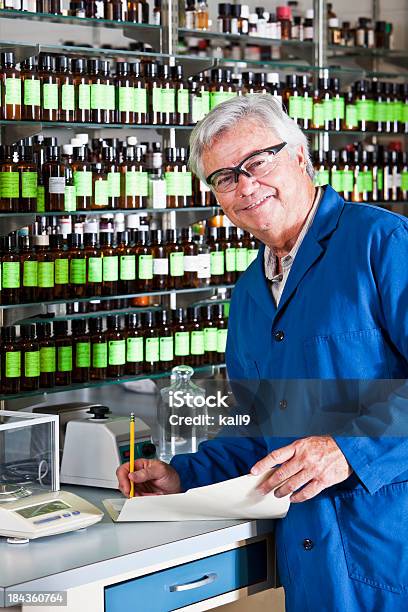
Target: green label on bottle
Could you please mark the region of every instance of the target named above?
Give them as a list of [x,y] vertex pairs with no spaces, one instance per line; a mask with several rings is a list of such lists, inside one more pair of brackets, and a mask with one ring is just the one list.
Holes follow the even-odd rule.
[[152,104],[153,112],[161,112],[162,110],[162,89],[158,87],[153,87],[152,92]]
[[223,275],[225,270],[224,265],[224,255],[223,251],[214,251],[210,253],[210,272],[211,276],[216,275]]
[[188,114],[190,109],[189,106],[189,93],[187,89],[179,89],[177,93],[177,109],[180,114]]
[[76,187],[73,185],[66,185],[64,191],[64,210],[67,211],[75,211],[76,209]]
[[70,284],[86,284],[86,260],[81,258],[75,258],[70,260]]
[[321,103],[315,103],[313,106],[313,124],[315,128],[320,128],[324,127],[324,120],[325,118],[323,104]]
[[374,109],[374,120],[377,122],[386,122],[387,120],[387,109],[388,105],[387,102],[383,101],[378,101],[380,102],[376,102]]
[[94,185],[95,187],[95,192],[94,201],[96,206],[108,206],[108,180],[96,180]]
[[54,287],[54,262],[40,261],[38,263],[38,286],[41,288],[50,288]]
[[118,96],[119,112],[133,112],[134,108],[134,88],[127,86],[118,86]]
[[289,99],[288,109],[288,113],[291,118],[296,119],[303,118],[303,97],[299,96],[290,96]]
[[107,342],[101,343],[94,343],[92,346],[92,368],[106,368],[108,361],[108,351]]
[[55,259],[55,284],[61,285],[65,285],[69,283],[69,262],[68,258]]
[[108,342],[108,365],[124,365],[126,362],[126,345],[125,340],[116,340]]
[[211,107],[211,103],[210,92],[208,91],[203,91],[205,90],[201,91],[201,99],[202,113],[202,117],[206,116],[210,111]]
[[313,118],[313,98],[309,96],[305,96],[303,99],[302,107],[303,113],[303,118],[311,121]]
[[40,79],[28,79],[24,81],[24,106],[41,106],[41,94]]
[[256,259],[258,255],[259,249],[248,249],[247,254],[248,262],[248,266]]
[[75,347],[75,363],[76,367],[81,368],[86,368],[90,367],[91,359],[90,345],[90,341],[85,342],[78,342]]
[[144,358],[143,343],[143,337],[131,337],[127,338],[126,345],[126,358],[127,362],[138,363],[143,362]]
[[315,173],[314,182],[316,186],[321,186],[329,184],[330,178],[330,174],[328,170],[322,169],[323,170],[319,170]]
[[234,248],[227,248],[225,251],[225,268],[227,272],[235,272],[236,270],[236,249]]
[[201,97],[197,95],[193,97],[192,102],[192,123],[196,123],[201,120],[204,116],[203,110],[202,99]]
[[102,257],[90,257],[88,260],[88,281],[92,283],[101,283],[103,279],[103,270]]
[[176,171],[171,171],[169,172],[165,172],[166,190],[166,194],[169,196],[176,196],[180,195],[180,172]]
[[148,173],[143,171],[136,171],[136,172],[128,170],[125,175],[125,192],[126,196],[148,196]]
[[181,193],[179,193],[179,195],[188,196],[192,196],[192,172],[183,171],[178,174],[182,175],[180,177],[180,187]]
[[401,189],[404,191],[408,191],[408,171],[402,171],[401,174]]
[[138,113],[147,113],[147,90],[144,88],[134,88],[134,111]]
[[368,192],[372,192],[373,190],[373,175],[372,170],[366,170],[368,171],[363,171],[361,174],[363,178],[363,183],[364,191]]
[[333,100],[330,98],[325,98],[322,104],[323,108],[324,120],[326,121],[330,121],[332,120],[334,116],[333,109]]
[[120,257],[120,280],[136,280],[136,259],[135,255],[126,255]]
[[80,110],[89,110],[91,107],[91,84],[79,84],[78,95],[78,106]]
[[103,282],[113,282],[118,280],[119,271],[119,267],[118,256],[103,256]]
[[22,186],[21,194],[23,198],[37,198],[37,183],[38,177],[37,172],[27,171],[21,172],[21,188]]
[[343,190],[343,172],[339,170],[332,170],[331,175],[331,187],[338,192],[342,192]]
[[112,85],[106,85],[106,109],[109,110],[115,110],[115,87],[112,83]]
[[33,261],[25,260],[23,266],[23,287],[37,287],[38,279],[38,261]]
[[92,171],[75,171],[73,174],[75,189],[76,187],[76,193],[77,197],[92,197]]
[[58,84],[50,83],[43,83],[43,109],[48,110],[58,110]]
[[208,328],[204,328],[204,347],[206,352],[211,351],[216,351],[217,349],[217,332],[218,332],[217,328],[213,327],[206,327]]
[[57,366],[58,372],[68,372],[72,371],[72,346],[64,346],[58,347],[57,356],[57,361],[58,365]]
[[384,110],[385,116],[385,121],[388,122],[392,122],[393,120],[393,103],[390,101],[386,101],[388,102],[385,102]]
[[344,97],[340,96],[339,97],[335,97],[333,100],[333,118],[336,119],[344,119],[345,115],[345,101]]
[[34,377],[39,377],[40,373],[40,355],[39,350],[35,351],[24,352],[24,373],[25,377],[29,378]]
[[150,363],[154,363],[159,361],[160,356],[159,341],[158,337],[154,338],[146,338],[146,344],[145,348],[146,358],[146,362]]
[[362,100],[357,100],[356,102],[357,120],[361,122],[362,121],[372,121],[372,116],[373,106],[367,98]]
[[6,353],[5,368],[5,378],[19,378],[21,375],[21,351],[11,351]]
[[73,84],[63,84],[61,89],[62,91],[61,99],[61,103],[62,109],[67,111],[71,111],[75,110],[75,89]]
[[108,196],[111,197],[120,197],[120,173],[118,172],[109,172],[107,176],[108,188]]
[[358,126],[357,109],[355,104],[348,104],[346,107],[346,123],[347,129],[355,128]]
[[56,371],[56,347],[40,347],[40,373],[52,373]]
[[358,193],[363,193],[361,192],[365,191],[365,187],[364,176],[362,172],[359,172],[356,178],[356,189]]
[[236,251],[236,270],[239,272],[245,271],[248,265],[247,249],[245,248],[237,248]]
[[211,92],[210,93],[210,106],[211,110],[221,103],[230,99],[231,97],[229,92],[227,91],[213,91]]
[[5,105],[21,105],[21,79],[19,78],[7,77],[5,80]]
[[99,83],[92,83],[91,86],[91,109],[98,110],[104,110],[108,109],[107,100],[107,96],[106,85]]
[[174,252],[170,254],[170,276],[175,277],[182,277],[184,274],[184,252]]
[[408,123],[408,103],[403,103],[402,105],[401,118],[401,122],[404,123]]
[[3,289],[12,289],[20,287],[20,262],[3,262],[2,267],[3,279]]
[[228,330],[226,329],[218,329],[217,332],[217,352],[220,353],[225,353],[227,338],[227,334]]
[[19,172],[0,172],[0,197],[5,198],[19,198]]
[[203,355],[205,351],[204,331],[191,331],[191,355]]
[[159,337],[159,346],[160,362],[168,362],[173,361],[174,357],[174,344],[173,337],[172,336],[168,337]]
[[378,190],[382,191],[384,184],[384,174],[383,169],[378,169],[377,176],[377,186]]
[[45,190],[44,186],[41,185],[37,185],[37,212],[45,212]]
[[185,356],[189,355],[190,347],[190,336],[189,332],[175,332],[175,356]]
[[344,170],[343,173],[343,191],[346,192],[352,192],[354,187],[354,175],[352,170]]
[[140,255],[138,258],[138,278],[141,280],[147,280],[153,278],[153,259],[152,255]]

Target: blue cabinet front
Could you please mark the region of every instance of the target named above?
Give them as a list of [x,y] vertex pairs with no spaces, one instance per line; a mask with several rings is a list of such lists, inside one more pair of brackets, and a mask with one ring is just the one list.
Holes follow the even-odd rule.
[[266,539],[255,543],[211,556],[110,586],[105,588],[105,612],[167,612],[250,585],[267,580],[267,546]]

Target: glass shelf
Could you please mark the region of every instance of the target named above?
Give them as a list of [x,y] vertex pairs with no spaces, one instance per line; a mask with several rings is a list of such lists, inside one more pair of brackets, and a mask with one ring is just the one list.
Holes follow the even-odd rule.
[[[130,382],[147,379],[154,380],[170,377],[172,371],[166,371],[155,374],[144,374],[136,376],[126,376],[119,378],[96,381],[91,381],[83,383],[75,383],[65,386],[58,386],[47,389],[41,389],[33,391],[21,392],[17,394],[4,395],[0,393],[0,401],[25,398],[46,394],[52,394],[62,392],[81,390],[85,388],[97,388],[105,386],[121,384],[126,382]],[[226,367],[224,363],[216,364],[197,367],[194,367],[194,375],[200,374],[207,375],[213,375],[217,369],[222,369]]]
[[362,55],[383,58],[387,59],[398,58],[406,58],[407,53],[406,50],[400,50],[377,48],[372,48],[360,47],[356,46],[350,47],[338,45],[328,45],[329,56],[342,55]]
[[93,27],[117,28],[121,29],[126,28],[130,28],[136,30],[148,30],[160,32],[162,28],[158,25],[139,23],[135,23],[127,21],[114,21],[105,19],[87,18],[83,18],[72,16],[58,15],[47,13],[41,13],[25,11],[20,11],[5,9],[0,9],[0,18],[19,19],[27,19],[27,20],[44,22],[44,21],[61,24],[78,25]]
[[343,130],[335,131],[337,130],[330,130],[308,129],[302,129],[305,133],[313,135],[324,134],[334,135],[349,136],[371,136],[395,138],[408,138],[408,133],[386,133],[374,131]]
[[[140,297],[168,295],[176,294],[177,295],[199,292],[211,291],[217,289],[229,289],[234,287],[234,284],[223,284],[221,285],[210,285],[205,287],[180,289],[173,289],[160,291],[142,292],[130,294],[107,296],[93,296],[82,298],[71,298],[64,300],[54,300],[41,302],[42,305],[63,304],[79,302],[102,301],[120,299],[130,299]],[[38,302],[28,302],[30,303],[5,304],[0,305],[0,309],[7,309],[25,307],[38,305]]]
[[112,209],[90,210],[62,211],[32,212],[4,212],[0,211],[0,218],[28,217],[26,215],[33,215],[41,217],[64,216],[82,216],[105,215],[116,214],[120,213],[125,215],[134,214],[144,215],[157,213],[161,214],[175,212],[198,212],[202,211],[207,212],[211,211],[215,214],[220,210],[219,206],[214,206],[210,207],[197,207],[175,208],[150,208],[128,209]]
[[77,129],[82,128],[98,130],[107,129],[158,129],[158,130],[163,129],[193,129],[194,126],[183,126],[168,124],[158,125],[144,124],[118,124],[114,123],[106,124],[86,123],[64,122],[29,121],[27,120],[0,120],[0,126],[33,127],[40,131],[44,128],[66,128]]
[[110,316],[113,315],[122,315],[147,312],[159,312],[163,310],[163,306],[155,305],[142,307],[131,307],[127,306],[122,308],[111,309],[107,310],[92,312],[55,315],[48,314],[40,315],[35,315],[32,317],[27,317],[13,322],[13,325],[21,325],[33,323],[51,323],[57,321],[79,320]]
[[192,37],[197,38],[239,42],[245,44],[269,45],[277,46],[294,47],[306,49],[312,49],[314,43],[311,41],[273,39],[265,37],[223,33],[211,31],[206,31],[194,29],[180,28],[178,31],[180,36]]

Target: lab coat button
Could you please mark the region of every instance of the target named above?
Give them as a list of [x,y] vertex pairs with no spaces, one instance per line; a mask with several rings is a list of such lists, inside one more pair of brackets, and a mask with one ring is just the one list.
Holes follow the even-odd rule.
[[279,330],[274,333],[274,339],[278,342],[284,341],[283,340],[285,335],[283,331],[281,330]]
[[279,406],[281,410],[285,410],[286,409],[288,404],[286,400],[282,399],[284,400],[280,400],[279,405]]
[[309,551],[313,549],[314,545],[313,541],[309,539],[304,539],[303,544],[303,546],[304,550]]

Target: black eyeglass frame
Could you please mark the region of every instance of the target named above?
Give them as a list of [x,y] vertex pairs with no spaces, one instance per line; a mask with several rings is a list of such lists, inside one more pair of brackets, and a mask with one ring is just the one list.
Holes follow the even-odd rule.
[[212,188],[211,181],[213,177],[221,172],[228,171],[232,171],[234,174],[235,183],[237,184],[239,180],[239,175],[242,174],[245,176],[249,177],[253,176],[247,171],[241,168],[249,160],[253,157],[261,153],[265,153],[269,152],[275,155],[281,151],[287,144],[287,142],[283,142],[279,144],[272,147],[267,147],[267,148],[255,151],[243,159],[237,166],[233,167],[229,167],[221,168],[211,173],[206,179],[206,183]]

